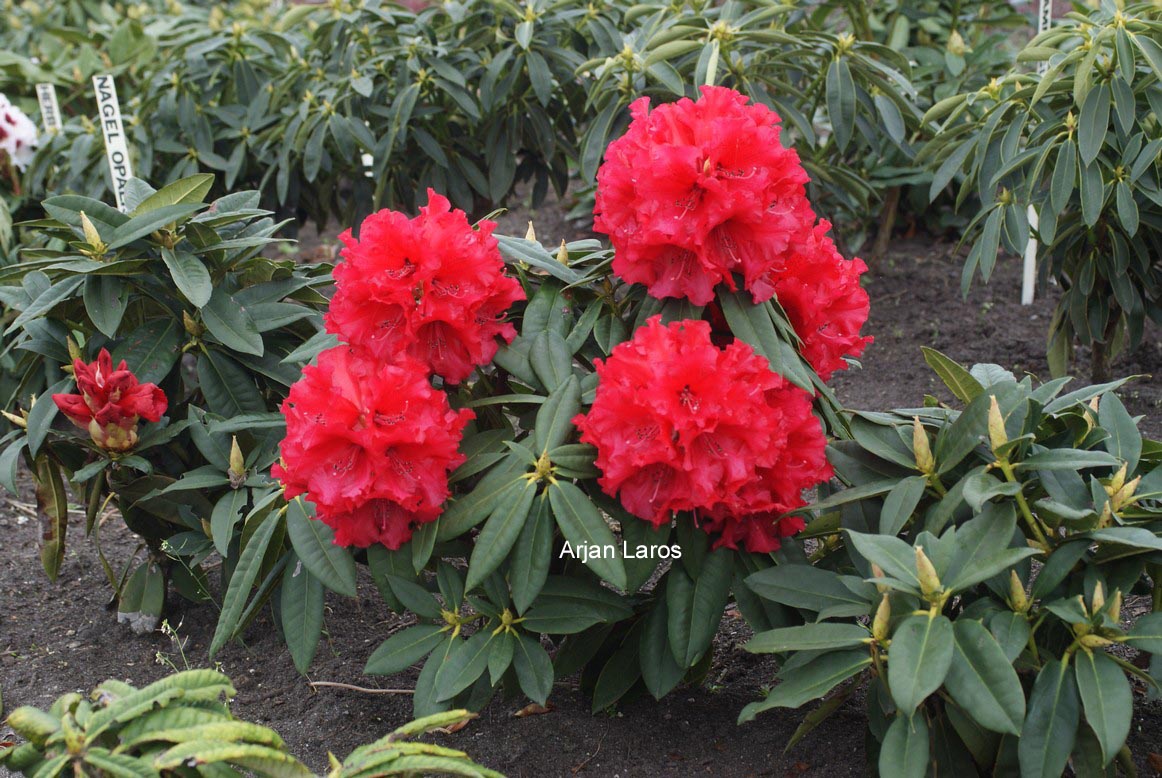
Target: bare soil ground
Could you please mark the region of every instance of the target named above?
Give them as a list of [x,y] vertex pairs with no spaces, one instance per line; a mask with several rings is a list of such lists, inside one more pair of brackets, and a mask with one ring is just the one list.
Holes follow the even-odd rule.
[[[612,712],[592,713],[574,678],[557,684],[549,714],[513,717],[526,700],[496,700],[467,728],[437,740],[467,751],[480,761],[511,776],[837,776],[866,774],[862,701],[853,700],[787,754],[783,749],[805,712],[771,712],[744,726],[735,726],[736,715],[773,677],[773,662],[739,650],[749,633],[742,621],[728,615],[717,637],[715,662],[704,686],[679,690],[661,702],[638,698]],[[217,615],[214,608],[175,603],[170,618],[182,647],[163,635],[132,636],[104,608],[110,594],[92,544],[82,539],[83,523],[74,522],[69,552],[56,585],[47,582],[38,562],[35,519],[28,514],[29,493],[17,498],[0,495],[0,683],[7,711],[25,703],[46,706],[62,692],[87,690],[109,676],[143,685],[176,668],[208,666],[207,647]],[[1044,331],[1054,301],[1051,293],[1031,307],[1020,307],[1017,261],[1003,262],[991,286],[975,288],[966,301],[958,294],[959,263],[948,244],[915,239],[899,243],[867,276],[873,303],[868,331],[877,337],[860,368],[836,377],[838,396],[850,407],[875,409],[918,404],[925,393],[946,395],[921,359],[920,344],[933,346],[963,362],[991,361],[1045,378]],[[407,691],[415,685],[416,669],[390,678],[363,678],[364,661],[382,640],[408,623],[385,608],[369,578],[363,575],[357,600],[328,597],[325,640],[307,678],[298,675],[269,615],[262,616],[247,633],[245,645],[228,646],[216,659],[237,684],[236,715],[274,727],[305,762],[321,772],[329,750],[340,756],[409,719],[412,704],[407,694],[374,694],[334,687],[311,687],[312,680]],[[1155,702],[1139,705],[1130,740],[1144,775],[1150,775],[1147,753],[1162,750],[1162,706]],[[1143,377],[1124,392],[1131,411],[1145,416],[1142,427],[1155,438],[1162,433],[1162,381]],[[1162,371],[1162,334],[1152,328],[1143,347],[1115,364],[1116,374]],[[137,545],[115,516],[102,533],[107,555],[124,562]],[[533,216],[539,237],[549,243],[574,234],[557,210],[545,209]],[[527,215],[507,215],[502,231],[523,235]]]

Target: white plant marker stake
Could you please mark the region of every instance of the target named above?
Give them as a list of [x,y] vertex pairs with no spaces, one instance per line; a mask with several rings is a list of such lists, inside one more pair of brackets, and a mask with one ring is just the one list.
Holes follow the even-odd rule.
[[[1038,242],[1031,233],[1038,228],[1039,218],[1036,209],[1030,204],[1027,211],[1027,216],[1030,229],[1030,234],[1024,254],[1021,301],[1023,305],[1029,305],[1033,303],[1036,275],[1036,262],[1038,246]],[[1052,0],[1040,0],[1038,20],[1038,34],[1043,33],[1051,26],[1052,18]],[[1038,61],[1037,70],[1042,75],[1047,71],[1048,61]]]
[[55,86],[50,83],[37,83],[36,88],[40,111],[45,132],[51,134],[59,131],[61,127],[60,112]]
[[117,93],[112,75],[102,74],[93,77],[94,88],[97,94],[99,113],[99,120],[104,139],[108,164],[113,185],[117,208],[123,212],[127,210],[124,203],[124,193],[127,182],[133,176]]

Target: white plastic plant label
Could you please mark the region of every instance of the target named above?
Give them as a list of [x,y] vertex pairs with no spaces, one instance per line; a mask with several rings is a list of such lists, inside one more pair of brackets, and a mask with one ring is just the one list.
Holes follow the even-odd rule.
[[128,150],[121,112],[113,77],[109,74],[95,75],[93,80],[98,102],[99,120],[103,135],[109,168],[118,209],[125,212],[124,193],[127,182],[133,176]]
[[55,133],[61,129],[60,111],[55,86],[50,83],[37,83],[36,90],[43,126],[46,133]]

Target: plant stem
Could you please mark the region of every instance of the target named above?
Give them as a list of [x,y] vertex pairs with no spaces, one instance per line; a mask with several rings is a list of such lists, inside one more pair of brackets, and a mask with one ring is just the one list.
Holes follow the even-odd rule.
[[871,252],[871,260],[876,261],[881,260],[888,250],[898,212],[898,207],[901,195],[901,186],[895,186],[888,189],[884,201],[880,216],[878,231]]
[[[1038,543],[1046,554],[1052,551],[1047,537],[1041,528],[1039,523],[1032,513],[1022,491],[1017,491],[1016,498],[1019,508],[1025,520]],[[1015,476],[1012,465],[1005,459],[1000,459],[997,463],[1008,482],[1021,485]]]

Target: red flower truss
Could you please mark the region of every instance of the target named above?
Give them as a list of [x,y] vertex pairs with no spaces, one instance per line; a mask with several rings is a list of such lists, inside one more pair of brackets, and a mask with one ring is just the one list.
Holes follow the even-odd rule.
[[871,336],[860,336],[860,329],[867,320],[870,309],[869,296],[860,283],[860,277],[868,268],[859,258],[849,261],[840,255],[833,242],[826,234],[832,225],[822,220],[804,239],[795,242],[785,267],[774,282],[778,300],[786,312],[790,322],[802,340],[802,353],[823,381],[827,381],[835,371],[847,368],[845,357],[858,357],[873,340]]
[[485,220],[474,230],[463,211],[451,209],[449,200],[429,189],[429,202],[413,220],[396,211],[382,210],[364,220],[358,240],[347,230],[340,237],[346,245],[334,274],[337,290],[326,318],[328,331],[382,360],[406,353],[449,383],[460,383],[478,366],[490,363],[498,348],[497,337],[511,342],[517,331],[503,319],[512,303],[525,298],[520,284],[504,274],[504,266],[492,231],[496,224]]
[[718,283],[736,289],[731,273],[738,272],[757,303],[770,298],[775,290],[754,282],[784,261],[792,238],[807,231],[816,219],[803,189],[808,178],[795,151],[784,147],[779,139],[779,116],[761,104],[749,104],[746,97],[729,88],[705,86],[698,102],[685,99],[650,110],[648,97],[631,104],[632,121],[626,133],[609,146],[598,174],[594,229],[609,235],[616,253],[612,269],[627,281],[644,284],[654,297],[684,297],[701,306],[711,301]]
[[674,322],[665,327],[656,315],[627,342],[617,346],[606,362],[597,361],[598,387],[590,413],[574,418],[585,442],[596,446],[601,489],[619,499],[628,512],[657,526],[670,522],[673,512],[690,511],[705,530],[717,536],[715,545],[766,553],[780,548],[780,539],[802,529],[802,519],[779,516],[805,504],[801,493],[830,477],[822,425],[811,413],[812,397],[770,370],[768,362],[740,340],[720,350],[710,342],[710,324],[703,321]]
[[471,410],[451,410],[445,394],[432,388],[423,364],[406,358],[387,364],[356,349],[342,346],[321,353],[316,365],[304,367],[302,379],[293,385],[282,409],[287,421],[287,434],[281,446],[282,461],[272,468],[272,475],[283,483],[287,500],[303,494],[317,506],[317,518],[334,528],[336,545],[366,547],[378,542],[395,550],[410,539],[414,526],[436,520],[449,493],[447,473],[465,460],[458,450],[464,426],[474,415]]
[[137,444],[137,425],[141,418],[154,423],[159,420],[167,408],[168,402],[164,392],[155,384],[142,382],[127,368],[127,364],[123,359],[115,368],[108,350],[102,349],[94,362],[87,364],[78,359],[74,361],[73,368],[79,394],[54,394],[52,398],[62,413],[76,426],[87,431],[96,445],[108,451],[121,452],[130,450]]
[[738,272],[756,304],[778,296],[804,343],[803,353],[824,380],[847,365],[843,358],[859,356],[871,339],[858,334],[868,315],[868,297],[858,280],[867,267],[861,260],[845,261],[826,234],[830,226],[826,221],[817,224],[803,187],[808,179],[794,150],[784,148],[779,140],[779,116],[760,104],[749,104],[745,96],[723,87],[703,87],[699,101],[683,100],[649,111],[648,97],[631,105],[633,118],[627,133],[610,145],[599,173],[594,228],[609,235],[615,250],[613,270],[627,281],[644,284],[653,297],[684,297],[701,306],[712,302],[716,285],[736,290],[733,274]]

